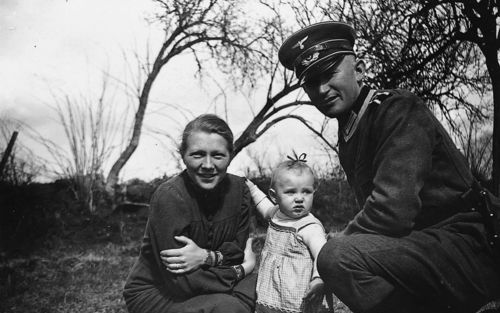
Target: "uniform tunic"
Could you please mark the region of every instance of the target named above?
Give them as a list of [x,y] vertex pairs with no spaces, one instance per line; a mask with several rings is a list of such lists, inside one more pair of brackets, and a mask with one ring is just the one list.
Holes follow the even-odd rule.
[[[481,216],[463,203],[460,196],[472,186],[473,177],[464,158],[455,146],[442,126],[419,98],[408,92],[400,90],[382,90],[376,92],[354,130],[347,136],[339,126],[339,159],[360,206],[359,211],[343,232],[344,236],[329,241],[322,250],[318,258],[318,269],[325,282],[332,287],[339,298],[355,312],[364,312],[371,309],[398,289],[402,289],[410,295],[440,309],[452,308],[457,312],[473,311],[500,292],[500,281],[486,238]],[[364,87],[354,106],[358,110],[368,94],[368,88]],[[399,309],[403,313],[408,302],[400,297]]]
[[288,226],[280,225],[274,222],[275,217],[269,221],[269,225],[263,250],[262,251],[259,271],[257,283],[257,298],[256,313],[273,313],[283,312],[287,313],[302,312],[304,308],[303,299],[308,288],[312,276],[314,263],[310,251],[298,234],[300,230],[312,224],[320,225],[323,229],[321,222],[310,213]]
[[[124,296],[129,312],[250,312],[255,298],[255,275],[250,275],[238,283],[236,272],[230,265],[242,264],[246,241],[249,235],[249,219],[250,199],[248,190],[242,178],[228,174],[224,180],[213,190],[208,192],[196,186],[185,171],[159,186],[152,197],[149,217],[139,257],[128,278],[124,288]],[[186,274],[172,274],[165,269],[160,258],[160,250],[181,248],[183,245],[175,240],[173,236],[186,236],[194,241],[201,248],[221,251],[224,261],[220,267],[203,267]]]

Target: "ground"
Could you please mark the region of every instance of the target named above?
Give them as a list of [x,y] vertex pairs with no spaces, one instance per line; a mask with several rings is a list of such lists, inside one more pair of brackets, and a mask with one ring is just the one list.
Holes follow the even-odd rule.
[[[28,313],[34,312],[41,313],[57,312],[64,313],[74,312],[89,313],[127,312],[122,295],[122,291],[128,272],[138,256],[141,238],[145,224],[145,220],[123,216],[111,223],[99,223],[82,228],[77,231],[67,233],[65,237],[54,236],[45,240],[27,256],[21,256],[0,260],[0,312],[7,313],[21,312]],[[349,312],[341,302],[335,299],[336,313]],[[254,246],[258,251],[262,244],[258,244]]]
[[[74,246],[61,246],[33,256],[30,260],[20,260],[17,265],[14,265],[15,271],[10,279],[11,283],[7,292],[15,294],[1,301],[0,311],[6,312],[126,312],[121,293],[125,277],[136,256],[136,249],[130,246],[123,246],[110,243],[105,245],[96,245],[85,250]],[[10,262],[15,263],[16,259]]]
[[93,312],[126,312],[124,301],[121,294],[126,277],[139,252],[139,240],[134,240],[119,242],[115,240],[101,240],[92,243],[76,239],[77,235],[64,239],[55,237],[47,240],[27,257],[11,258],[0,263],[1,278],[0,293],[0,312]]
[[[0,312],[5,313],[58,312],[62,313],[71,312],[127,312],[122,295],[122,290],[128,273],[138,256],[140,244],[145,225],[146,217],[132,214],[119,214],[103,220],[89,222],[84,226],[65,228],[64,232],[51,235],[39,242],[33,243],[33,250],[13,257],[0,253]],[[262,229],[257,229],[255,234],[259,239],[254,246],[255,252],[260,252],[264,235]],[[335,313],[350,313],[346,306],[334,297]],[[500,300],[489,305],[500,308]]]

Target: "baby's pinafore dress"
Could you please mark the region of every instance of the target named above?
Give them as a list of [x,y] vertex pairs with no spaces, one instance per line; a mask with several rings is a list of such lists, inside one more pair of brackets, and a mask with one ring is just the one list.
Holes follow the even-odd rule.
[[320,221],[310,213],[308,215],[298,220],[290,226],[285,226],[279,225],[270,220],[264,247],[262,251],[257,283],[257,296],[256,313],[265,313],[284,312],[289,313],[302,312],[304,307],[303,298],[308,288],[313,271],[313,259],[306,244],[300,240],[297,234],[301,229],[312,224],[318,224],[323,227]]

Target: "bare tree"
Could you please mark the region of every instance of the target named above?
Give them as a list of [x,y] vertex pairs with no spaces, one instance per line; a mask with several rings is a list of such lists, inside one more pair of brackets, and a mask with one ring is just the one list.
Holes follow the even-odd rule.
[[44,169],[40,161],[29,147],[23,143],[23,137],[30,133],[29,127],[17,120],[11,117],[0,115],[0,154],[2,154],[2,161],[8,144],[10,141],[14,132],[19,133],[19,138],[12,147],[10,155],[5,160],[6,162],[2,172],[0,172],[0,181],[17,186],[30,183],[42,173]]
[[492,151],[492,136],[490,120],[481,119],[478,117],[470,117],[463,114],[457,116],[459,126],[459,131],[454,132],[455,137],[459,147],[463,152],[468,162],[475,177],[484,184],[488,184],[488,177],[491,175],[492,161],[491,155]]
[[0,163],[0,180],[2,177],[3,173],[6,166],[7,161],[11,155],[12,151],[13,148],[18,135],[18,131],[13,131],[12,134],[4,152],[3,153]]
[[[162,12],[156,16],[156,21],[162,24],[165,34],[164,40],[152,63],[148,62],[144,68],[146,72],[146,78],[139,92],[137,110],[135,114],[133,132],[128,144],[114,163],[106,178],[106,189],[110,194],[114,194],[114,190],[121,170],[138,146],[141,135],[142,126],[148,103],[151,90],[155,81],[165,65],[181,54],[188,53],[192,54],[200,68],[203,66],[203,54],[223,56],[224,59],[234,63],[242,58],[236,58],[235,55],[242,55],[244,59],[254,52],[252,45],[256,39],[248,33],[252,28],[247,27],[242,18],[245,14],[241,9],[241,2],[233,0],[154,0],[161,8]],[[244,70],[245,64],[239,62],[238,67]]]
[[493,189],[495,194],[500,195],[500,65],[499,61],[500,39],[500,33],[499,29],[500,21],[500,2],[497,0],[476,0],[472,1],[464,0],[424,0],[424,5],[419,14],[423,15],[441,11],[448,13],[449,29],[449,38],[462,44],[472,44],[481,51],[484,58],[489,77],[493,93],[493,128],[492,169]]
[[100,92],[95,99],[92,95],[83,95],[78,98],[72,98],[66,94],[60,96],[54,95],[55,104],[54,108],[67,140],[69,151],[46,139],[41,142],[48,150],[56,164],[55,172],[58,177],[69,178],[76,198],[81,201],[90,212],[95,212],[94,193],[100,187],[104,187],[104,179],[103,175],[104,167],[112,155],[120,146],[129,130],[128,125],[124,122],[127,121],[128,110],[121,105],[119,113],[114,101],[114,97],[109,88],[109,77],[104,75]]
[[[312,104],[308,99],[304,99],[304,94],[299,92],[300,87],[294,73],[283,68],[279,62],[277,56],[280,45],[292,32],[300,22],[300,16],[296,15],[297,20],[288,21],[283,18],[283,10],[290,9],[294,10],[296,5],[305,6],[304,2],[298,4],[292,1],[288,3],[281,1],[267,1],[263,0],[259,2],[266,10],[270,12],[269,16],[261,19],[259,24],[264,35],[258,42],[259,50],[268,57],[264,58],[260,57],[259,61],[252,62],[258,69],[267,82],[267,92],[263,104],[244,130],[235,141],[235,147],[234,156],[244,148],[254,142],[272,127],[284,120],[291,119],[296,120],[312,132],[320,142],[330,147],[333,151],[337,151],[336,145],[324,133],[325,122],[320,126],[313,124],[295,111],[298,106],[311,106]],[[312,9],[318,1],[314,1],[308,9]]]

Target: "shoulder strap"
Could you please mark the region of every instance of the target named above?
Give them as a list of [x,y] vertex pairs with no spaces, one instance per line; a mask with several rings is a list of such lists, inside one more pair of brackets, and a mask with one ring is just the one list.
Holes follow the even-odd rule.
[[296,231],[297,233],[301,230],[308,226],[313,224],[317,224],[321,226],[323,229],[324,231],[324,228],[322,224],[315,216],[310,213],[309,214],[309,215],[304,218],[303,219],[302,221],[298,222],[298,224],[296,227]]

